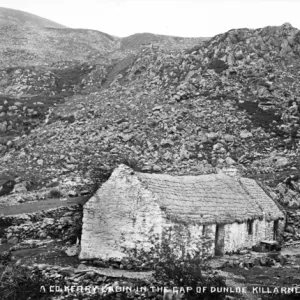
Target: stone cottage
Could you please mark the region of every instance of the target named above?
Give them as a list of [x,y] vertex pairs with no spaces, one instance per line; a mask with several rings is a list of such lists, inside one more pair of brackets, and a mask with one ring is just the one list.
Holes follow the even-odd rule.
[[179,224],[184,227],[188,234],[189,239],[182,238],[182,242],[186,242],[187,248],[195,250],[203,238],[208,236],[212,242],[209,248],[209,255],[218,255],[244,248],[249,248],[264,240],[273,240],[278,238],[283,230],[285,221],[285,216],[282,210],[264,191],[254,179],[233,177],[224,174],[215,174],[195,176],[173,176],[162,174],[152,174],[136,172],[124,165],[120,165],[89,201],[84,206],[84,210],[80,259],[120,259],[125,256],[124,249],[139,247],[146,249],[150,244],[149,239],[153,234],[157,234],[160,240],[166,230]]

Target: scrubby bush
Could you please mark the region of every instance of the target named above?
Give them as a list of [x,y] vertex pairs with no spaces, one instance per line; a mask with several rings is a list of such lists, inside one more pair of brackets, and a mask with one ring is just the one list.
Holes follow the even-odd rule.
[[[36,300],[46,300],[50,299],[54,295],[49,293],[49,287],[52,285],[58,285],[63,283],[57,283],[57,280],[52,279],[41,276],[41,272],[39,270],[35,271],[32,271],[26,268],[19,266],[6,266],[6,267],[0,276],[0,290],[1,300],[29,300],[27,299]],[[45,291],[40,288],[43,286],[45,287]]]
[[[209,266],[208,261],[210,254],[210,247],[213,242],[209,235],[208,231],[198,243],[197,247],[197,251],[186,248],[191,241],[191,237],[187,235],[187,231],[184,225],[177,225],[168,229],[160,238],[158,234],[152,234],[148,242],[153,245],[149,249],[139,248],[128,249],[124,248],[123,251],[126,251],[128,263],[136,266],[138,265],[146,269],[150,269],[154,270],[153,276],[161,286],[173,288],[178,287],[186,288],[189,287],[193,289],[185,295],[187,300],[208,299],[214,299],[219,300],[225,298],[225,293],[210,294],[210,287],[226,287],[224,279],[220,276]],[[196,287],[206,287],[207,291],[203,293],[196,293]]]
[[60,190],[56,188],[54,188],[50,190],[49,194],[49,198],[61,198],[62,196],[62,194]]

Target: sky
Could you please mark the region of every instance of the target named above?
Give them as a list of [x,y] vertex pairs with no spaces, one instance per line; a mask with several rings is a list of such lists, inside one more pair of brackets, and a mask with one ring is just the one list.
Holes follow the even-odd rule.
[[0,7],[6,7],[25,11],[51,20],[72,28],[82,28],[98,30],[113,35],[122,37],[137,33],[149,32],[159,34],[187,37],[211,37],[234,28],[258,28],[268,26],[280,26],[287,21],[300,30],[300,0],[83,0],[0,0]]

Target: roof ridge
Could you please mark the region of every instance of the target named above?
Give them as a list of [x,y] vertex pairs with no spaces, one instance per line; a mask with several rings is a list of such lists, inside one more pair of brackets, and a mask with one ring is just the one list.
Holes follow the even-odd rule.
[[[201,224],[212,224],[216,223],[223,224],[227,224],[236,222],[240,223],[250,219],[262,219],[265,215],[267,220],[281,219],[283,215],[274,202],[254,180],[246,178],[236,178],[222,174],[208,174],[196,176],[175,176],[168,174],[154,174],[138,172],[134,172],[143,187],[151,192],[155,197],[154,201],[161,207],[166,207],[164,211],[167,215],[190,223],[193,222]],[[120,168],[125,176],[131,176],[132,172],[124,172],[124,168]]]

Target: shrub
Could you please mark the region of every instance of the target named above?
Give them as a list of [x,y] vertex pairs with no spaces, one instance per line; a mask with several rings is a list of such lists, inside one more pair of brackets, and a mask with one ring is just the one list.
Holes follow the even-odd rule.
[[62,194],[60,190],[56,188],[54,188],[50,190],[49,194],[49,198],[61,198],[62,196]]
[[[42,300],[51,299],[50,293],[45,292],[41,290],[41,286],[45,286],[45,291],[49,291],[50,285],[58,285],[57,280],[52,279],[41,276],[41,271],[32,271],[26,268],[19,266],[7,266],[0,277],[0,290],[1,300]],[[52,292],[51,296],[53,296]]]
[[[207,230],[201,241],[200,239],[197,246],[197,251],[188,249],[186,247],[191,241],[191,236],[189,236],[185,226],[180,224],[170,228],[163,234],[161,238],[156,234],[152,234],[148,242],[153,245],[148,249],[139,248],[127,249],[122,249],[128,254],[127,259],[129,264],[134,265],[138,264],[146,269],[150,269],[154,270],[153,276],[160,285],[171,287],[182,287],[184,288],[191,287],[192,291],[188,294],[186,299],[224,299],[225,293],[209,294],[210,287],[226,287],[225,282],[223,278],[217,275],[207,263],[209,256],[212,241]],[[196,294],[196,287],[207,287],[207,292],[200,294]]]

